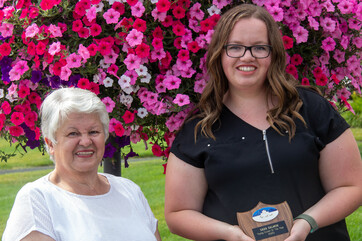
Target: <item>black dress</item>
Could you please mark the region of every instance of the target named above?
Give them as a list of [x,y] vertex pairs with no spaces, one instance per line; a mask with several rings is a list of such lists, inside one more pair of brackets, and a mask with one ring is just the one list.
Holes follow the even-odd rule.
[[[287,200],[294,218],[319,201],[325,194],[320,179],[318,162],[321,150],[328,144],[340,136],[349,126],[327,100],[311,90],[298,88],[299,95],[303,102],[300,112],[307,124],[307,128],[300,120],[296,120],[297,129],[295,137],[289,143],[289,137],[287,133],[283,136],[279,134],[271,127],[265,130],[258,129],[245,122],[234,114],[224,105],[219,121],[212,127],[216,140],[198,134],[196,144],[194,138],[194,127],[198,120],[194,120],[187,122],[175,138],[171,150],[178,158],[196,167],[204,169],[208,185],[208,189],[203,207],[203,213],[208,216],[237,226],[236,213],[253,209],[260,201],[267,204],[277,204]],[[308,236],[307,241],[343,241],[350,240],[346,227],[345,220],[321,229]]]

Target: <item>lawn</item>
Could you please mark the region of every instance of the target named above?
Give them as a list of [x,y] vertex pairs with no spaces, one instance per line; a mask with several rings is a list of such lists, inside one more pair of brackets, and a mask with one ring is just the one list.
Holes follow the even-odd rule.
[[[164,211],[164,178],[162,165],[165,161],[158,159],[153,159],[155,160],[130,162],[130,168],[122,168],[122,176],[131,179],[140,186],[146,197],[156,217],[159,221],[159,228],[163,241],[179,241],[186,240],[170,233],[165,222],[163,213]],[[21,187],[26,183],[35,180],[49,172],[51,170],[36,171],[17,173],[12,173],[0,175],[0,237],[1,237],[16,194]],[[11,158],[7,163],[0,163],[0,170],[9,169],[15,169],[33,166],[49,165],[53,163],[48,159],[47,155],[43,156],[39,155],[39,152],[33,150],[22,157]],[[362,218],[362,207],[361,207],[347,218],[347,224],[351,237],[351,241],[358,241],[362,240],[362,228],[361,224]],[[362,151],[362,129],[353,129],[354,136],[358,142],[361,153]],[[144,151],[144,144],[134,147],[145,153],[141,156],[150,156],[150,150]],[[1,151],[7,145],[4,141],[0,141],[0,145]],[[27,163],[32,161],[32,164]]]

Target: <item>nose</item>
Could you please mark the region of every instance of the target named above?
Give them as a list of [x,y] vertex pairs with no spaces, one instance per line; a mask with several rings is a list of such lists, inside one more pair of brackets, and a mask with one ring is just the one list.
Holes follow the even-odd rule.
[[92,144],[92,140],[90,136],[86,135],[82,135],[80,138],[79,145],[86,147],[90,146]]
[[251,49],[249,48],[247,48],[244,53],[244,55],[239,58],[254,58],[254,57],[251,52]]

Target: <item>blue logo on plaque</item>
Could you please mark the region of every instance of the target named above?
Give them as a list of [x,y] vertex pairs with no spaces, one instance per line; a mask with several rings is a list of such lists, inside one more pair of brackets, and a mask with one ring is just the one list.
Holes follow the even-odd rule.
[[277,209],[273,207],[264,207],[254,212],[252,216],[253,220],[257,222],[266,222],[272,220],[277,217],[279,213]]

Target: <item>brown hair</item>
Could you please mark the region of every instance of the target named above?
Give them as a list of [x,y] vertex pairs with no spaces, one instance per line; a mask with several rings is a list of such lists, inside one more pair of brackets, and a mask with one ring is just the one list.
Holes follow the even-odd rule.
[[199,102],[195,108],[199,112],[190,118],[201,118],[195,128],[195,139],[198,129],[201,128],[201,134],[216,139],[212,132],[212,125],[216,123],[219,117],[223,107],[223,98],[229,87],[227,78],[224,73],[221,62],[221,56],[224,50],[224,46],[227,42],[230,34],[236,22],[244,18],[255,18],[263,21],[266,25],[268,33],[269,43],[272,47],[271,59],[271,63],[268,69],[265,83],[267,94],[266,98],[268,99],[272,96],[276,96],[278,100],[278,104],[267,112],[267,119],[270,124],[278,133],[282,134],[282,131],[288,131],[290,140],[295,134],[296,126],[294,120],[296,117],[305,123],[304,119],[298,112],[302,105],[299,95],[296,88],[297,82],[291,75],[287,74],[285,70],[286,64],[286,55],[280,30],[273,18],[264,8],[250,4],[242,4],[232,8],[223,14],[217,24],[210,45],[209,44],[206,63],[207,67],[209,80],[202,94]]

